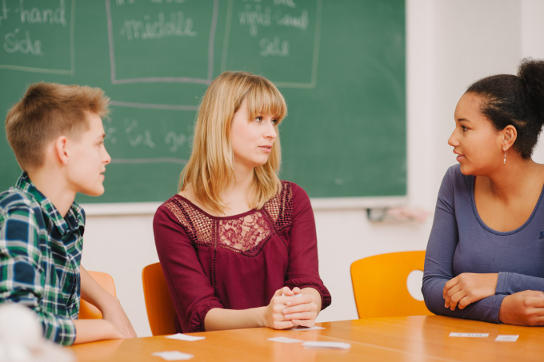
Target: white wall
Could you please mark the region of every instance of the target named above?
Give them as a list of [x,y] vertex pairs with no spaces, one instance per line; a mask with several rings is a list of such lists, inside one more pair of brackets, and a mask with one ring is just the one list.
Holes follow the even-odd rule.
[[[541,20],[544,10],[544,0],[407,0],[407,29],[408,179],[409,205],[432,211],[441,180],[447,168],[455,162],[451,148],[446,143],[454,124],[453,113],[456,103],[468,85],[479,78],[496,73],[515,73],[522,56],[544,57],[544,24]],[[315,210],[319,243],[320,273],[333,297],[333,304],[319,316],[319,321],[357,319],[349,272],[351,262],[364,257],[387,252],[425,249],[432,222],[431,218],[426,222],[371,223],[367,220],[364,210]],[[109,272],[115,279],[119,297],[139,336],[150,336],[141,283],[141,271],[144,266],[157,261],[152,232],[152,214],[137,216],[88,216],[83,264],[88,269]],[[540,146],[535,155],[536,160],[544,160],[544,151]]]

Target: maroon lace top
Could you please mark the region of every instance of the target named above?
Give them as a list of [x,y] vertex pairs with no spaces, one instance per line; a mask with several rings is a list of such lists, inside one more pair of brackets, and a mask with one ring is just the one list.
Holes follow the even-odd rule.
[[309,199],[305,191],[294,183],[282,181],[282,190],[259,210],[251,210],[242,214],[225,217],[211,216],[180,195],[175,195],[159,207],[154,218],[154,235],[159,258],[178,317],[175,328],[179,332],[189,332],[204,331],[204,318],[211,308],[245,309],[268,305],[275,291],[285,286],[292,288],[312,287],[318,291],[322,298],[322,310],[331,304],[331,297],[319,276],[316,231],[313,213]]

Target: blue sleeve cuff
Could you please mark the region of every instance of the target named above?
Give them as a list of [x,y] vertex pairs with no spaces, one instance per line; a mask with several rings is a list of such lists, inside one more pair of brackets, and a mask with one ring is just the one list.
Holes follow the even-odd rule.
[[496,295],[496,296],[493,301],[492,308],[492,322],[499,324],[501,324],[500,320],[499,319],[499,314],[502,303],[506,295]]
[[510,274],[511,273],[505,272],[499,272],[498,275],[497,285],[496,288],[495,295],[508,295],[508,282]]

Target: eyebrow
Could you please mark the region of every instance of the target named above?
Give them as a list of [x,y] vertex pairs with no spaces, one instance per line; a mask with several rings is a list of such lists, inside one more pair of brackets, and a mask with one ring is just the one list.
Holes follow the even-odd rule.
[[472,123],[470,120],[462,118],[456,120],[459,122],[468,122]]

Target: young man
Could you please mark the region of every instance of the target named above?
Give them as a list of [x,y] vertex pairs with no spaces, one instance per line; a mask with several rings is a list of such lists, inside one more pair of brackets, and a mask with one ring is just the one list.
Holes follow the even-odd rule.
[[[42,324],[45,338],[64,345],[107,339],[136,337],[134,330],[118,300],[98,285],[80,264],[85,222],[85,211],[74,201],[77,191],[94,197],[104,193],[103,185],[105,168],[111,159],[104,146],[104,132],[101,117],[107,115],[109,101],[100,89],[47,83],[38,83],[30,86],[21,101],[15,104],[8,113],[5,124],[7,139],[23,172],[15,186],[0,194],[0,303],[15,302],[28,306],[36,313]],[[103,314],[103,320],[78,320],[80,297],[94,304]]]

